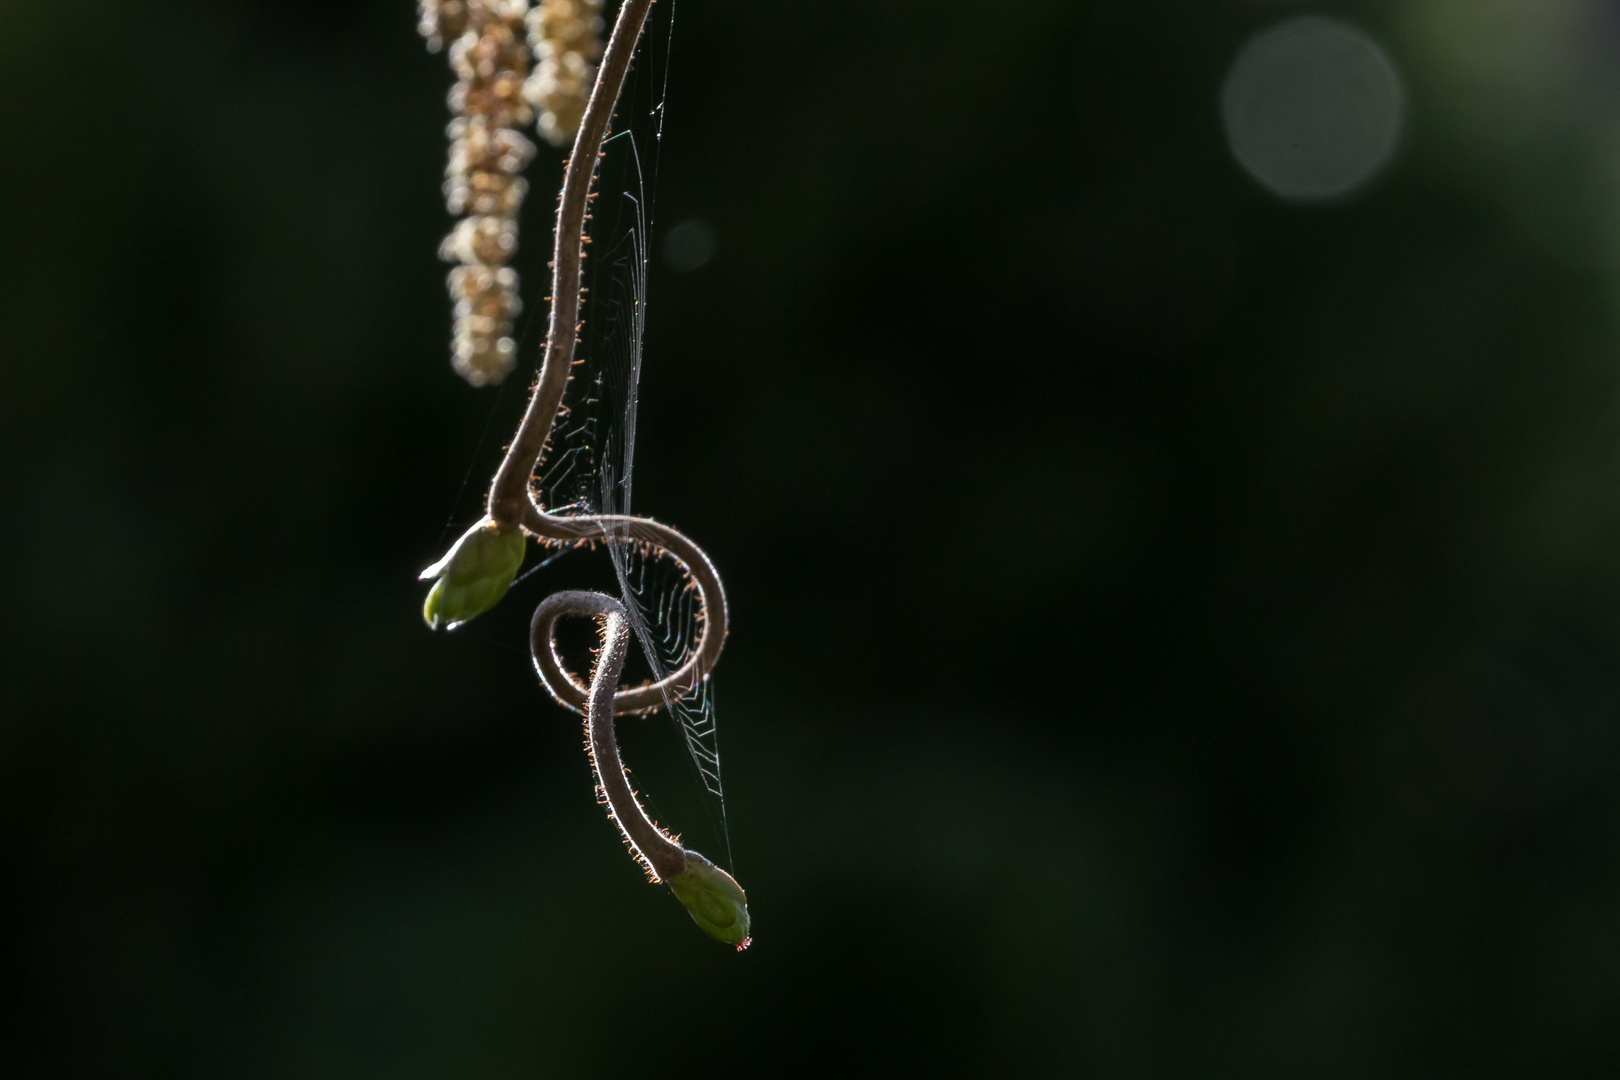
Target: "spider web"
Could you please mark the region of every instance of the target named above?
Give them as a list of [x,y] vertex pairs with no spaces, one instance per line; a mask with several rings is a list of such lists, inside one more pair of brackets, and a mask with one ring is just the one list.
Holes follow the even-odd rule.
[[[664,112],[674,3],[658,27],[650,21],[619,105],[615,126],[623,128],[606,140],[597,175],[585,276],[584,332],[551,441],[536,482],[543,505],[552,514],[631,514],[639,397],[648,298],[648,250]],[[679,563],[659,549],[604,529],[600,546],[606,550],[645,665],[644,675],[661,682],[695,652],[702,626],[700,594]],[[695,781],[703,793],[704,812],[731,860],[712,678],[706,678],[682,696],[665,692],[663,708],[683,742]],[[536,571],[561,557],[566,548],[535,566]],[[650,147],[650,161],[643,162],[642,147]]]

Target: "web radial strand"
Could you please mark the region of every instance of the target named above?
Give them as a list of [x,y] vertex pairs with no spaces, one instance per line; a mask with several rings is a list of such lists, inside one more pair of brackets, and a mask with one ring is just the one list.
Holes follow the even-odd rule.
[[[626,140],[638,183],[637,195],[625,197],[633,225],[626,235],[613,289],[627,293],[616,306],[622,326],[607,344],[605,369],[619,374],[618,408],[605,436],[600,501],[604,512],[631,515],[637,429],[638,390],[645,330],[648,260],[648,206],[634,133]],[[659,550],[617,535],[605,536],[631,626],[655,681],[664,679],[688,660],[699,642],[703,615],[698,590],[682,566]],[[665,693],[665,708],[679,730],[698,779],[712,803],[709,811],[721,833],[725,833],[723,786],[713,696],[707,678],[681,696]]]
[[[640,368],[645,328],[647,270],[645,185],[638,185],[638,195],[627,197],[634,225],[626,234],[612,285],[618,331],[605,340],[605,369],[614,388],[608,395],[617,404],[602,441],[599,505],[604,513],[631,515]],[[661,681],[687,661],[698,645],[703,615],[698,591],[682,566],[659,550],[609,532],[604,535],[631,624],[653,678]],[[706,679],[683,695],[665,694],[665,709],[678,726],[701,784],[712,799],[724,800],[712,697]],[[628,140],[632,162],[640,165],[633,138]]]
[[[654,679],[664,679],[695,651],[701,627],[701,606],[697,591],[682,568],[662,552],[615,536],[607,544],[632,629]],[[705,810],[716,833],[730,847],[725,805],[713,680],[708,677],[682,695],[664,694],[664,707],[683,741],[696,781],[705,792]]]

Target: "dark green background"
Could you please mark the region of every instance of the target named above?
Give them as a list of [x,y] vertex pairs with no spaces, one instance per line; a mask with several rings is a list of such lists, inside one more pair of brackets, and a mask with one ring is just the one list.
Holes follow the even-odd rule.
[[[1156,1077],[1600,1076],[1620,1066],[1620,546],[1620,22],[1611,3],[1435,0],[1376,3],[679,0],[656,233],[693,216],[715,223],[718,258],[684,277],[654,261],[636,505],[698,538],[726,574],[735,626],[718,676],[732,843],[755,916],[756,946],[740,956],[707,939],[628,860],[592,794],[578,726],[537,688],[522,647],[527,609],[572,572],[547,570],[461,634],[426,632],[415,575],[471,517],[527,376],[496,397],[451,374],[441,263],[445,62],[424,52],[408,1],[7,4],[0,25],[0,514],[7,674],[0,714],[0,1069],[13,1076],[266,1078],[881,1075]],[[1221,76],[1247,36],[1299,10],[1346,16],[1382,40],[1407,83],[1407,128],[1391,170],[1346,204],[1298,209],[1270,197],[1230,159],[1216,107]],[[665,726],[626,735],[643,786],[666,808],[693,794]],[[557,156],[536,162],[520,266],[535,314]]]

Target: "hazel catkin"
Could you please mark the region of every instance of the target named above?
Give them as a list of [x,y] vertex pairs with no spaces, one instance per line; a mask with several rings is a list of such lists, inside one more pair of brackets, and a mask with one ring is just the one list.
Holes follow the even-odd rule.
[[510,335],[519,307],[517,274],[507,266],[518,245],[517,217],[528,188],[520,174],[536,152],[533,143],[516,129],[533,120],[533,109],[522,94],[531,56],[522,33],[529,0],[422,0],[419,30],[433,49],[451,40],[447,58],[458,79],[448,98],[454,118],[447,127],[450,145],[443,190],[449,212],[462,216],[441,245],[440,258],[459,264],[446,279],[454,309],[451,359],[453,368],[475,387],[501,382],[515,365],[516,346]]

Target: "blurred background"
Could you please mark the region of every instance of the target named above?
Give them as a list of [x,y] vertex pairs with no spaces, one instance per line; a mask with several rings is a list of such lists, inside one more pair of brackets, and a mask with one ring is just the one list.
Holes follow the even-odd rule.
[[[1606,0],[819,2],[679,0],[658,191],[635,505],[697,538],[725,574],[735,623],[717,678],[731,845],[755,917],[755,947],[740,955],[702,936],[664,890],[646,886],[593,797],[578,724],[538,688],[523,646],[529,608],[577,572],[559,562],[460,633],[428,633],[415,577],[471,519],[538,355],[530,320],[517,376],[478,392],[451,373],[440,241],[448,68],[424,50],[409,0],[8,4],[1,34],[0,551],[9,570],[0,759],[0,1056],[8,1076],[389,1078],[775,1074],[1150,1077],[1590,1077],[1620,1067],[1620,323],[1620,5]],[[649,720],[624,734],[639,782],[678,829],[698,802],[667,723]],[[540,303],[559,154],[535,161],[519,260],[532,321]]]

